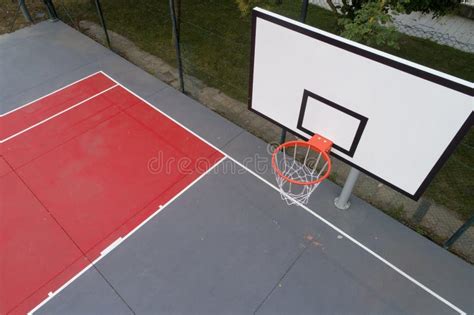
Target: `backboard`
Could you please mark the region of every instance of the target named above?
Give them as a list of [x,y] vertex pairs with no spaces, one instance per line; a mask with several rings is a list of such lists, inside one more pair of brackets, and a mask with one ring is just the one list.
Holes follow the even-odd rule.
[[249,93],[249,109],[306,140],[316,133],[334,142],[331,154],[371,176],[414,199],[418,199],[436,173],[474,123],[474,84],[331,34],[256,7],[253,13],[251,67]]

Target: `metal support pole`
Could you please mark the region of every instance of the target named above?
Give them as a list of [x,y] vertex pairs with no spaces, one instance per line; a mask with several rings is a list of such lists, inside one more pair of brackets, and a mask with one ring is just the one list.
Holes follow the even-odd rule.
[[25,0],[19,0],[19,6],[24,17],[29,23],[34,23],[34,22],[25,3]]
[[174,4],[174,0],[169,0],[170,13],[172,22],[172,30],[174,39],[176,54],[178,69],[180,88],[181,92],[183,93],[185,92],[184,87],[184,82],[182,64],[181,56],[180,43],[180,39],[178,29],[177,30],[176,12]]
[[349,200],[356,182],[360,174],[360,171],[352,167],[344,185],[339,197],[336,197],[334,201],[336,208],[343,210],[347,210],[350,206],[350,202]]
[[54,22],[58,20],[58,16],[56,11],[54,5],[51,0],[43,0],[43,1],[47,8],[47,10],[51,20],[52,21]]
[[102,27],[105,35],[108,48],[111,49],[110,39],[108,33],[104,16],[103,17],[103,13],[100,2],[99,0],[95,0],[96,9],[99,16]]
[[[309,0],[303,0],[302,3],[300,17],[300,22],[305,23],[307,15],[308,7]],[[286,135],[287,133],[285,129],[282,129],[280,137],[280,144],[284,143],[286,140]]]
[[283,144],[286,140],[286,133],[287,135],[286,129],[282,129],[280,137],[280,144]]
[[449,249],[452,245],[453,243],[457,241],[466,230],[472,225],[474,225],[474,216],[473,216],[458,229],[443,245],[443,246],[445,249]]

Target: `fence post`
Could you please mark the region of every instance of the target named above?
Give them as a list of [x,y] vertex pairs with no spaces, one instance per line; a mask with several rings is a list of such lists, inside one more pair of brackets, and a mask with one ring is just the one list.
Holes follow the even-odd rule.
[[34,23],[34,22],[25,3],[25,0],[19,0],[19,6],[21,10],[23,15],[28,22],[30,23]]
[[308,9],[309,0],[303,0],[302,3],[301,11],[300,16],[300,21],[304,23],[306,20],[307,13]]
[[178,29],[177,30],[176,12],[174,4],[174,0],[169,0],[170,14],[172,22],[172,30],[174,39],[176,54],[178,70],[180,87],[181,92],[183,93],[185,92],[184,88],[184,84],[183,73],[181,56],[180,43],[180,39]]
[[[300,22],[305,23],[308,9],[308,6],[309,0],[303,0],[302,3],[300,15]],[[286,136],[287,132],[286,129],[282,129],[280,137],[280,144],[284,143],[286,140]],[[281,4],[281,1],[277,0],[277,4]]]
[[54,5],[51,0],[43,0],[43,1],[46,6],[48,13],[50,17],[51,21],[56,21],[58,20],[58,16],[56,11]]
[[443,244],[443,246],[445,249],[449,249],[452,245],[453,243],[457,241],[466,230],[472,225],[474,225],[474,216],[472,216],[469,220],[464,223],[451,237]]
[[96,9],[99,16],[102,27],[104,31],[108,48],[111,49],[110,39],[108,33],[108,31],[106,25],[105,19],[103,15],[103,13],[100,2],[99,0],[95,0]]

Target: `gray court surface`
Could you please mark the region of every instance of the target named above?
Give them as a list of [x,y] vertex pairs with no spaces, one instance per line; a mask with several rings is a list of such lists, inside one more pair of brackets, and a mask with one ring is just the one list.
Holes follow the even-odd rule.
[[474,268],[465,262],[359,199],[353,197],[350,211],[339,211],[332,204],[341,188],[328,181],[321,185],[313,195],[307,208],[286,205],[273,185],[274,180],[265,143],[62,23],[44,22],[0,38],[0,106],[3,113],[99,70],[104,71],[160,109],[223,151],[227,157],[138,230],[36,310],[38,314],[403,314],[445,314],[474,313]]

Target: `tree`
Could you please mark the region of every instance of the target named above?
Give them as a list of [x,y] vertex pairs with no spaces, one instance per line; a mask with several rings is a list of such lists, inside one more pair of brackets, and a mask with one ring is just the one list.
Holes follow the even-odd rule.
[[331,9],[338,17],[338,22],[341,27],[341,36],[373,46],[378,46],[387,45],[391,47],[398,48],[398,33],[393,25],[393,16],[400,13],[409,13],[413,12],[432,13],[434,18],[445,14],[457,8],[460,4],[460,0],[341,0],[341,4],[336,4],[331,0],[326,0]]
[[[339,32],[341,36],[363,43],[373,46],[381,46],[386,45],[394,48],[398,48],[398,39],[399,34],[396,30],[393,24],[393,16],[400,13],[409,13],[413,12],[432,13],[434,17],[438,17],[452,11],[460,5],[461,0],[336,0],[325,0],[328,5],[337,17],[340,28]],[[253,7],[257,5],[264,6],[272,1],[258,0],[235,0],[240,10],[244,16],[249,13]],[[280,4],[282,0],[272,0]]]
[[[248,15],[252,9],[252,8],[256,6],[260,6],[265,8],[269,8],[268,3],[270,2],[267,0],[235,0],[242,15]],[[275,4],[281,4],[282,0],[273,0]]]
[[[398,48],[399,34],[392,23],[393,21],[392,15],[403,11],[403,7],[390,9],[390,7],[386,5],[385,0],[378,0],[354,4],[361,7],[356,7],[352,5],[343,4],[339,9],[341,14],[338,18],[338,24],[341,26],[340,35],[346,38],[372,46],[378,46],[387,45],[394,48]],[[337,10],[338,6],[334,6]],[[332,0],[326,0],[329,2]]]

